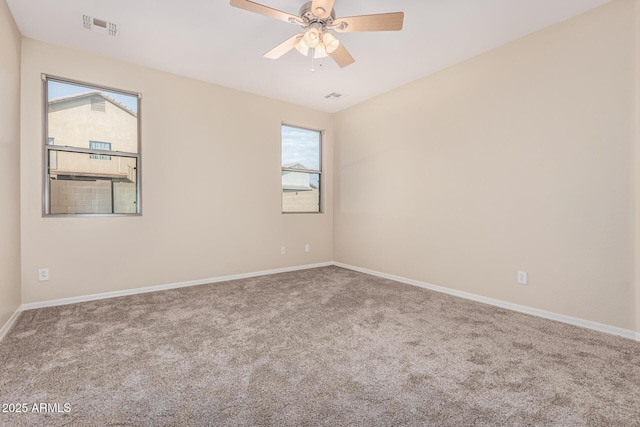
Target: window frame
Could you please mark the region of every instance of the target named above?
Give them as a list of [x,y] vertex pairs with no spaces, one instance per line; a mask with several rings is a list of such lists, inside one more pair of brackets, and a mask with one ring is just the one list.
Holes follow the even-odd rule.
[[[46,74],[41,74],[43,93],[43,155],[42,160],[43,180],[42,217],[123,217],[142,216],[142,172],[141,115],[141,93],[124,90]],[[69,84],[136,97],[137,101],[137,153],[54,145],[48,143],[49,139],[48,107],[49,103],[48,86],[49,81]],[[55,213],[50,213],[50,186],[49,157],[51,151],[60,152],[67,152],[92,155],[101,155],[132,158],[136,158],[136,213]]]
[[[324,130],[283,122],[280,124],[280,160],[281,166],[280,193],[281,197],[280,208],[282,214],[324,214],[324,193],[323,189],[324,185],[323,167],[324,147],[324,138],[325,132]],[[293,168],[286,168],[282,166],[282,129],[284,126],[308,131],[317,132],[319,135],[319,160],[319,170],[312,170],[310,169],[304,170]],[[318,211],[283,211],[284,193],[282,187],[282,172],[286,172],[284,171],[296,173],[306,173],[310,175],[319,175],[318,186],[318,190],[319,194],[318,199]]]

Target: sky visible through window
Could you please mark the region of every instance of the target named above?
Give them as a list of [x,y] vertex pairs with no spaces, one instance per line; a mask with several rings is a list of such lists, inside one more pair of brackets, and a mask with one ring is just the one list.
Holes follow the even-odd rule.
[[[321,132],[310,130],[282,125],[282,166],[289,165],[293,163],[302,163],[305,168],[313,170],[320,170],[320,148]],[[310,176],[312,188],[319,188],[319,175],[315,174]]]
[[282,166],[298,162],[303,164],[307,169],[320,170],[320,132],[287,126],[282,125]]
[[98,90],[113,98],[133,111],[137,114],[137,97],[132,95],[128,95],[112,92],[91,87],[84,86],[50,80],[48,82],[48,94],[49,100],[65,96]]

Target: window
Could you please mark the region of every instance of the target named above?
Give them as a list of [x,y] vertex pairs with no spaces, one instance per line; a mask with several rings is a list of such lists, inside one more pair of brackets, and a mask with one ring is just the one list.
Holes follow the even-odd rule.
[[281,168],[282,190],[282,213],[321,213],[321,148],[322,132],[313,130],[282,125],[282,149]]
[[139,123],[140,98],[137,94],[50,77],[46,77],[44,84],[46,111],[44,147],[45,160],[44,215],[93,214],[140,214],[140,146]]
[[[111,143],[105,142],[94,141],[90,141],[89,144],[89,148],[99,150],[104,150],[111,151]],[[106,160],[111,160],[111,156],[107,155],[99,154],[91,154],[90,157],[91,159]]]

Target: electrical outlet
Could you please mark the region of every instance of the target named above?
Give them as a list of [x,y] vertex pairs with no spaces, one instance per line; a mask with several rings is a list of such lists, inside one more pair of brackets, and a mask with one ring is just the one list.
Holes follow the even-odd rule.
[[310,252],[310,246],[309,244],[305,244],[305,252]]
[[517,283],[520,284],[527,285],[528,280],[528,276],[527,272],[519,271],[517,273]]
[[285,255],[286,253],[286,248],[283,246],[280,251],[281,255]]
[[49,279],[49,272],[48,268],[38,269],[38,281],[48,281]]

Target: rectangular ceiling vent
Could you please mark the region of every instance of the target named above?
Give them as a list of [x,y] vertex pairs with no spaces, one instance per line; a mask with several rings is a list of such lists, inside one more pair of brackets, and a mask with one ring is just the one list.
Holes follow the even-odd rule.
[[118,25],[114,23],[103,20],[86,15],[83,15],[83,27],[86,29],[91,30],[96,32],[114,37],[118,36]]
[[338,99],[342,97],[344,95],[334,92],[325,96],[326,99]]

